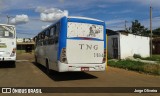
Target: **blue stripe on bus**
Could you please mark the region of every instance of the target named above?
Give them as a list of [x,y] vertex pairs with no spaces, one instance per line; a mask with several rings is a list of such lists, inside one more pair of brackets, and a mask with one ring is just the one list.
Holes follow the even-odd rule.
[[105,50],[107,47],[106,42],[109,42],[105,40],[107,40],[106,35],[106,24],[104,22],[104,46]]
[[68,22],[72,22],[83,23],[87,23],[100,25],[104,25],[105,22],[96,21],[84,19],[76,18],[70,18],[69,17]]
[[58,58],[56,59],[60,60],[60,56],[62,48],[66,48],[67,32],[67,18],[65,17],[63,17],[60,22],[60,28],[59,41],[59,45],[58,54]]
[[79,37],[72,37],[70,38],[66,38],[68,39],[81,40],[88,40],[101,41],[105,41],[100,39],[95,38],[91,38]]

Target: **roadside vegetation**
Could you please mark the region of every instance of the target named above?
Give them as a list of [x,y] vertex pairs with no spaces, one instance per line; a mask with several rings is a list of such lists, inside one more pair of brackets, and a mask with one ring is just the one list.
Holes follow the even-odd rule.
[[153,61],[157,61],[160,65],[160,55],[152,55],[152,57],[148,57],[144,58],[137,54],[132,55],[134,56],[132,57],[137,58],[144,60]]
[[153,55],[152,57],[140,58],[144,60],[145,60],[158,61],[160,65],[160,55]]
[[[145,36],[149,37],[150,35],[150,30],[148,28],[144,28],[146,27],[142,25],[138,20],[134,20],[133,22],[132,20],[132,24],[131,27],[127,28],[127,31],[133,34],[144,36]],[[152,33],[152,36],[155,37],[160,37],[160,27],[159,27],[155,29],[154,29]]]
[[136,71],[141,72],[148,73],[149,74],[160,75],[160,64],[151,64],[145,63],[138,61],[133,61],[128,59],[126,60],[118,60],[120,61],[116,60],[108,60],[108,65],[114,67],[123,68],[124,69]]
[[[133,59],[137,59],[135,60],[130,60],[132,59],[128,60],[130,59],[126,60],[120,60],[118,61],[110,59],[112,58],[107,58],[109,59],[108,64],[110,66],[121,68],[128,69],[128,70],[132,70],[140,72],[150,73],[153,74],[160,75],[160,54],[158,55],[153,55],[152,57],[148,57],[144,58],[142,57],[138,54],[134,54]],[[128,29],[127,27],[126,31],[136,35],[145,36],[149,37],[151,34],[150,35],[150,30],[141,24],[138,20],[134,20],[133,22],[132,20],[132,24]],[[158,28],[153,30],[152,36],[155,37],[155,38],[160,37],[160,27]],[[157,63],[155,64],[151,64],[147,62],[147,63],[142,62],[142,60],[145,61],[154,61]]]

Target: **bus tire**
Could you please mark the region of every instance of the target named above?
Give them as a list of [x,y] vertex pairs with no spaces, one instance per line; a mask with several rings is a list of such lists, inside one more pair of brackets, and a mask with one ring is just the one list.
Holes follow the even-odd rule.
[[35,58],[35,64],[38,64],[36,55]]
[[48,60],[46,58],[46,70],[47,74],[48,74],[52,73],[50,72]]
[[15,61],[11,61],[11,67],[14,68],[16,67]]

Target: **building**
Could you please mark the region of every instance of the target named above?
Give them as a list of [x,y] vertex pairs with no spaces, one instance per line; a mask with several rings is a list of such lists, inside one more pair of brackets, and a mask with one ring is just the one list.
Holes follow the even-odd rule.
[[160,54],[160,37],[157,37],[152,40],[153,48],[152,47],[153,51],[153,54]]
[[140,36],[128,33],[123,31],[121,32],[117,32],[109,30],[107,30],[108,40],[108,56],[109,58],[124,59],[128,57],[133,57],[134,54],[139,55],[142,57],[149,57],[150,55],[150,38],[148,37]]
[[34,50],[34,46],[35,44],[32,38],[17,38],[17,50],[19,50],[25,52],[32,52]]

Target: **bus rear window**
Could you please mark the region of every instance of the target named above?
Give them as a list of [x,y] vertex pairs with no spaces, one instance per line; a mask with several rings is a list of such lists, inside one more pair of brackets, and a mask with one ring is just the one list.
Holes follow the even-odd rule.
[[14,36],[14,32],[15,34],[14,28],[10,26],[0,25],[0,38],[13,38]]
[[67,36],[68,38],[77,37],[81,37],[94,38],[103,40],[104,36],[103,38],[104,31],[104,29],[103,25],[99,25],[86,23],[82,23],[72,22],[68,22],[68,29]]

